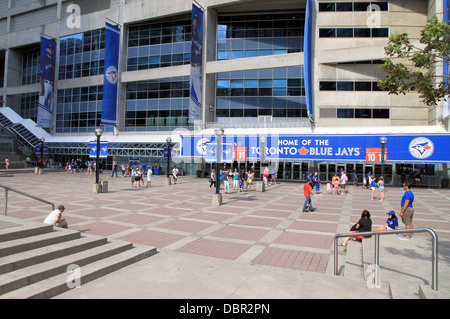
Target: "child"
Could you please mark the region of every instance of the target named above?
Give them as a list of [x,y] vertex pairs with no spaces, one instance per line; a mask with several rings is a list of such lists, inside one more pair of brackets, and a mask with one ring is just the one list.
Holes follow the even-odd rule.
[[372,184],[370,186],[372,191],[371,194],[371,200],[374,200],[374,195],[377,183],[376,184],[376,180],[375,176],[373,176],[370,183]]
[[338,179],[336,179],[334,183],[334,189],[336,194],[339,195],[340,195],[340,191],[339,189],[340,183]]
[[331,182],[329,179],[327,182],[327,194],[331,194]]
[[396,230],[398,227],[398,221],[394,211],[392,210],[387,213],[389,215],[387,220],[384,226],[374,229],[374,231],[391,230]]
[[239,190],[240,192],[244,192],[243,188],[244,182],[245,181],[244,177],[243,177],[239,179]]

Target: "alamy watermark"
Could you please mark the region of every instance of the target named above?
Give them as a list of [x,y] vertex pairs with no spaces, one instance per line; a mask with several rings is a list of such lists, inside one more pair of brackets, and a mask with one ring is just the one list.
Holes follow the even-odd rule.
[[372,264],[367,266],[366,272],[370,273],[366,280],[366,284],[368,288],[381,288],[381,271],[380,266],[375,264]]
[[68,273],[68,276],[66,280],[67,287],[70,289],[79,288],[81,288],[81,269],[78,265],[74,264],[70,264],[67,268],[66,273]]
[[67,5],[66,12],[71,14],[66,18],[66,24],[68,28],[73,29],[77,28],[81,28],[81,9],[79,5],[77,4],[72,4],[74,3]]

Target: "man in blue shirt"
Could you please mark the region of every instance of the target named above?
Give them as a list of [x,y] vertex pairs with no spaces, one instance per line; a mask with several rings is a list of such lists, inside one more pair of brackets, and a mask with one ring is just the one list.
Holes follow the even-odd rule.
[[[414,199],[414,195],[410,189],[412,185],[405,183],[403,183],[403,188],[405,191],[401,201],[401,210],[399,215],[402,219],[402,220],[406,227],[406,229],[410,229],[414,228],[412,222],[414,213],[413,204]],[[412,233],[407,233],[404,237],[400,237],[401,240],[410,240],[412,237]]]

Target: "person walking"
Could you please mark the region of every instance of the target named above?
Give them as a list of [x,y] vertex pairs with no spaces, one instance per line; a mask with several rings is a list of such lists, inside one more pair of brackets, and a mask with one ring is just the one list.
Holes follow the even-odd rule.
[[178,170],[177,166],[175,166],[172,171],[173,178],[174,182],[174,184],[177,184],[179,170]]
[[[403,188],[405,192],[401,200],[401,210],[399,214],[399,215],[402,219],[402,221],[405,225],[407,229],[411,229],[415,227],[413,227],[413,223],[414,207],[413,209],[414,196],[413,192],[409,189],[411,189],[411,184],[404,183]],[[404,240],[408,240],[412,239],[412,233],[408,233],[398,239]]]
[[377,184],[377,185],[379,188],[379,195],[380,197],[379,201],[384,201],[385,197],[385,190],[384,179],[381,175]]
[[[304,192],[305,200],[302,212],[309,212],[307,211],[313,212],[315,210],[312,205],[311,196],[313,182],[309,180],[309,181],[304,184]],[[308,206],[309,206],[309,210],[308,211]]]
[[115,176],[114,175],[115,172],[116,178],[118,177],[117,170],[117,162],[118,161],[114,160],[112,166],[112,173],[111,177]]

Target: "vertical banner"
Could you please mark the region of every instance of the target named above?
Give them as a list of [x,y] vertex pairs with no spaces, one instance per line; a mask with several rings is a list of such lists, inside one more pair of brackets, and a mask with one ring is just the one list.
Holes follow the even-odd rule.
[[[443,22],[444,22],[448,24],[449,23],[450,9],[449,4],[449,0],[443,0],[443,13],[444,11],[443,18]],[[450,115],[450,96],[447,96],[445,101],[444,99],[443,104],[442,118],[444,119]],[[443,66],[443,75],[444,79],[448,84],[449,74],[449,65],[448,63],[444,61]]]
[[104,81],[103,94],[102,115],[101,124],[107,126],[116,126],[117,101],[118,79],[119,43],[120,45],[120,29],[106,22],[105,41],[105,64]]
[[307,4],[305,16],[304,41],[304,73],[305,89],[306,105],[308,118],[312,121],[313,119],[312,90],[313,88],[312,75],[312,58],[311,54],[312,48],[312,8],[313,4],[311,0],[307,0]]
[[190,92],[189,115],[189,121],[193,123],[201,120],[202,116],[202,69],[203,47],[203,11],[194,4],[192,6],[192,32],[191,55],[190,82]]
[[53,128],[53,108],[54,96],[55,62],[56,42],[45,38],[41,36],[41,59],[40,63],[41,67],[40,74],[40,85],[37,118],[37,126],[45,128]]
[[[99,158],[104,159],[106,159],[108,155],[108,142],[106,141],[100,141],[100,149]],[[98,150],[97,149],[97,141],[90,141],[90,154],[89,158],[96,158]]]

